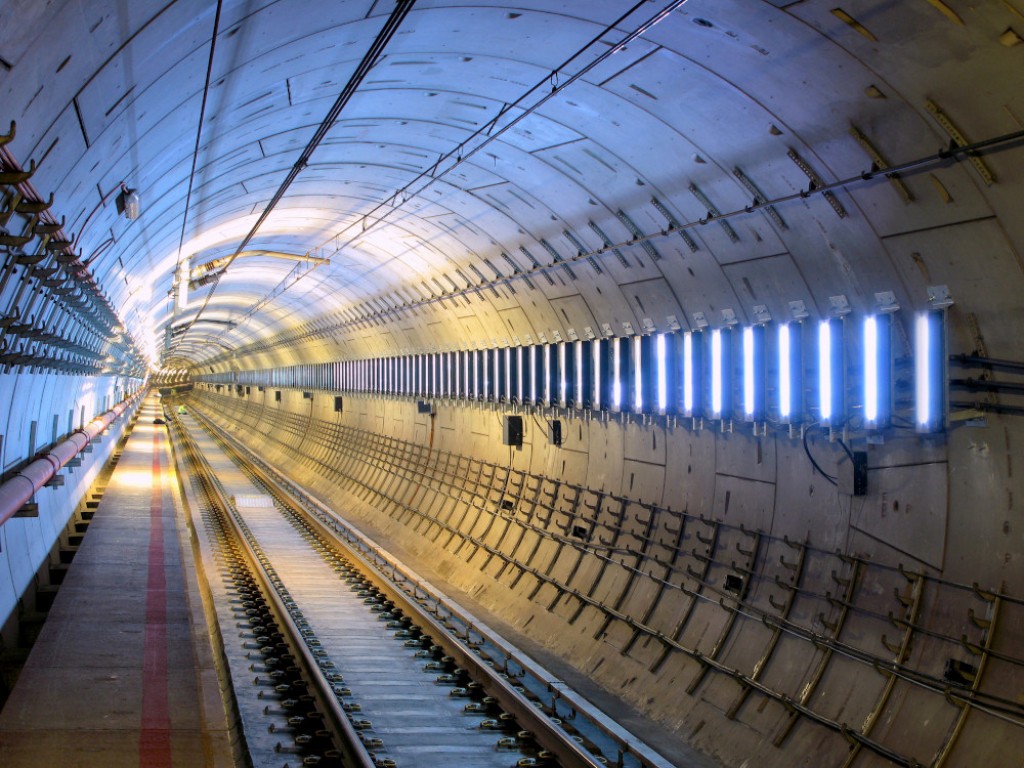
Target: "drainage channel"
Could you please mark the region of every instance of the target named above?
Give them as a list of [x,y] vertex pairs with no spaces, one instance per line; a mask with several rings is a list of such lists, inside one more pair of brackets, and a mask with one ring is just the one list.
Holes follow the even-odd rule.
[[[570,687],[437,590],[226,433],[192,411],[225,452],[230,453],[255,486],[276,499],[280,507],[288,509],[302,527],[314,532],[320,547],[345,550],[348,563],[354,564],[363,580],[369,580],[391,614],[398,605],[402,616],[416,617],[416,630],[430,633],[437,648],[430,655],[441,655],[446,670],[472,668],[480,682],[465,686],[456,678],[454,695],[470,697],[464,711],[485,715],[483,728],[495,727],[504,732],[500,745],[512,748],[537,743],[540,748],[517,761],[519,766],[548,765],[558,761],[564,765],[616,765],[631,768],[670,768],[673,764],[613,720]],[[503,717],[523,726],[501,725]]]

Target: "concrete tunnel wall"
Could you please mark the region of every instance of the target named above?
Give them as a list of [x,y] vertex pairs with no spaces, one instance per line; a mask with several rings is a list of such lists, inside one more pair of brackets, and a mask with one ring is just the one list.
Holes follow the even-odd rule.
[[[339,415],[329,394],[285,389],[278,404],[270,387],[243,395],[201,384],[192,396],[193,407],[256,449],[455,595],[480,608],[687,741],[726,765],[840,765],[852,749],[859,765],[889,764],[870,750],[852,747],[840,729],[793,714],[785,702],[802,702],[835,724],[860,729],[896,754],[928,763],[940,755],[947,765],[976,765],[1024,750],[1024,735],[994,718],[972,713],[948,751],[962,709],[938,692],[891,679],[873,668],[870,659],[893,661],[941,681],[948,658],[972,663],[972,648],[988,643],[1009,653],[1024,612],[1016,602],[1001,601],[990,629],[983,627],[993,605],[971,582],[999,590],[1017,582],[1022,540],[992,496],[992,477],[1013,462],[1003,449],[1021,436],[1010,421],[944,438],[904,437],[870,448],[869,495],[853,499],[811,473],[799,442],[774,434],[765,437],[580,420],[568,421],[564,446],[552,447],[536,419],[527,418],[523,449],[503,447],[498,410],[439,404],[435,418],[419,413],[413,400],[346,397]],[[1012,699],[1020,683],[1019,668],[992,659],[985,673],[985,690]],[[841,450],[828,444],[815,446],[826,471],[835,471]],[[775,632],[773,620],[781,617],[818,638]],[[729,574],[743,578],[741,596],[724,589]],[[670,652],[655,631],[679,640]],[[743,685],[730,669],[765,688]],[[722,666],[706,670],[699,653]],[[689,589],[660,589],[661,579]],[[730,610],[742,596],[745,616]],[[572,536],[573,525],[586,529],[583,538]],[[854,661],[842,649],[864,654]]]
[[[748,324],[762,303],[776,322],[790,317],[789,301],[804,301],[812,319],[828,316],[830,297],[845,296],[855,318],[875,310],[878,292],[891,291],[898,305],[897,355],[907,354],[911,314],[928,306],[928,286],[949,286],[949,352],[1024,360],[1019,318],[1024,287],[1020,141],[997,152],[843,188],[697,227],[710,209],[742,211],[754,197],[779,198],[883,165],[917,159],[953,143],[1001,136],[1022,128],[1020,2],[792,2],[690,2],[482,152],[395,207],[389,222],[365,230],[367,215],[511,103],[597,34],[601,51],[640,18],[601,33],[623,11],[621,2],[517,2],[420,2],[368,82],[251,247],[303,253],[352,228],[362,233],[308,279],[277,291],[294,263],[252,258],[228,272],[192,338],[175,342],[173,363],[201,374],[535,341],[543,334],[615,334],[723,323],[725,310]],[[524,449],[512,453],[518,512],[531,530],[492,517],[507,487],[496,412],[442,405],[431,422],[408,400],[349,397],[340,417],[321,396],[286,390],[280,406],[199,389],[195,406],[251,441],[416,561],[587,675],[727,764],[844,764],[890,764],[842,733],[844,726],[917,761],[974,766],[1020,754],[1020,729],[977,707],[962,717],[957,700],[878,672],[866,660],[875,656],[941,680],[947,658],[976,664],[981,645],[1018,658],[1024,539],[1015,506],[1020,499],[1021,417],[988,412],[985,424],[923,439],[892,430],[870,451],[869,496],[845,498],[813,473],[800,446],[775,431],[764,437],[570,420],[563,448],[549,447],[530,418]],[[72,0],[0,7],[0,126],[19,122],[9,150],[24,166],[40,160],[33,182],[54,202],[97,282],[130,329],[159,348],[165,329],[189,326],[209,292],[182,309],[165,299],[179,259],[223,257],[241,241],[390,9],[388,3],[225,0],[223,24],[213,39],[214,4],[200,0],[138,0],[129,4]],[[111,378],[43,374],[27,366],[0,377],[5,469],[22,457],[31,421],[46,441],[52,420],[84,406],[89,419],[118,386]],[[627,508],[619,539],[648,553],[639,574],[553,537],[573,513],[592,526],[615,521],[587,511],[603,493]],[[76,500],[67,488],[52,523],[14,519],[0,530],[12,582],[3,605],[11,605]],[[975,683],[992,706],[1019,696],[1020,667],[992,655]],[[665,633],[685,619],[678,651],[651,672],[661,639],[633,639],[631,620]],[[138,221],[119,216],[112,197],[122,179],[141,191],[144,209]],[[527,561],[532,573],[514,578],[462,535]],[[666,567],[691,592],[705,569],[709,603],[656,585]],[[601,610],[554,591],[565,582],[619,608],[607,627]],[[724,577],[746,573],[743,598],[755,613],[737,617]],[[801,696],[828,723],[800,715],[791,734],[778,738]],[[959,405],[1016,406],[1005,392],[962,397]],[[775,633],[771,618],[785,615],[817,637]],[[841,451],[818,441],[815,453],[833,473]],[[557,264],[609,241],[621,247],[569,264]],[[675,220],[692,228],[639,242],[629,238],[660,233]],[[854,662],[830,638],[868,654]]]
[[[40,569],[48,562],[52,548],[64,532],[69,519],[113,451],[130,417],[126,415],[116,420],[102,441],[94,444],[92,451],[81,455],[82,466],[62,470],[64,485],[44,488],[35,495],[39,516],[10,519],[0,527],[0,626],[3,630],[2,646],[17,646],[17,615],[35,609],[30,587],[38,582]],[[35,454],[79,428],[123,398],[125,381],[117,377],[66,376],[24,373],[0,377],[0,401],[5,405],[0,417],[3,428],[3,467],[5,480]],[[36,439],[34,445],[28,445],[34,422]]]

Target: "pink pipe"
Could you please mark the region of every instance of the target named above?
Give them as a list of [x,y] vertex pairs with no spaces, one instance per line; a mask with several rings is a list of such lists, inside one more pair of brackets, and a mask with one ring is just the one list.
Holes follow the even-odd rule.
[[104,430],[119,416],[124,413],[139,396],[140,392],[115,405],[111,410],[96,417],[83,428],[76,430],[67,438],[39,457],[6,482],[0,485],[0,527],[12,517],[48,482],[73,458],[77,455],[99,434]]

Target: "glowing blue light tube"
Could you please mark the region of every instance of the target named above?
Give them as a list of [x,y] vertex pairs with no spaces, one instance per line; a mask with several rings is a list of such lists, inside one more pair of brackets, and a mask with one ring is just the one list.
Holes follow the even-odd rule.
[[782,422],[787,422],[793,417],[793,397],[794,385],[793,376],[794,372],[791,365],[793,341],[791,337],[791,325],[786,323],[778,327],[779,414]]
[[885,314],[876,316],[869,316],[864,319],[863,334],[863,352],[864,358],[863,379],[864,419],[866,428],[882,428],[888,426],[891,417],[892,387],[891,326],[891,315]]
[[824,426],[831,426],[845,421],[844,405],[845,399],[843,332],[843,321],[839,318],[822,321],[819,325],[818,347],[819,391],[819,419]]
[[669,393],[669,367],[668,340],[665,333],[657,335],[655,339],[655,353],[657,384],[656,389],[657,407],[659,414],[664,414],[668,411]]
[[693,417],[699,407],[695,399],[696,392],[695,387],[695,378],[699,378],[699,374],[695,376],[695,368],[696,354],[693,333],[687,332],[683,338],[682,372],[683,386],[683,414],[689,417]]
[[711,332],[710,343],[711,368],[710,373],[710,414],[712,419],[721,419],[726,417],[727,403],[726,388],[728,381],[728,375],[726,359],[727,355],[726,345],[728,340],[728,332],[720,329],[716,329]]
[[745,328],[743,334],[743,384],[744,400],[743,404],[745,420],[761,423],[766,417],[765,408],[765,357],[764,353],[765,339],[765,327],[760,325]]
[[946,359],[945,316],[943,310],[935,310],[917,315],[915,326],[915,420],[918,431],[929,432],[941,430],[944,426],[946,393]]
[[822,321],[819,326],[819,347],[818,351],[819,363],[819,414],[822,422],[827,423],[831,421],[832,415],[832,367],[830,363],[832,356],[832,348],[831,327],[828,321]]
[[621,410],[623,398],[623,375],[625,367],[622,360],[623,354],[624,339],[619,338],[614,338],[611,345],[612,363],[611,410],[616,411]]
[[915,385],[916,421],[919,428],[927,429],[932,417],[930,410],[931,402],[931,382],[929,372],[928,359],[931,352],[932,343],[927,314],[923,313],[917,316],[916,321],[915,344]]
[[632,405],[635,413],[642,413],[644,409],[644,392],[646,371],[644,366],[645,362],[643,353],[645,337],[637,336],[631,338],[633,385],[632,389],[633,401]]
[[552,344],[544,344],[541,348],[544,375],[543,404],[546,406],[551,406],[555,403],[556,393],[553,391],[558,384],[555,380],[555,376],[557,365]]
[[538,345],[531,345],[525,349],[528,368],[530,373],[528,381],[529,391],[529,404],[536,405],[538,401],[538,358]]
[[571,396],[570,391],[571,385],[570,378],[567,374],[569,369],[571,351],[567,342],[558,343],[557,351],[559,376],[558,383],[558,407],[567,407]]

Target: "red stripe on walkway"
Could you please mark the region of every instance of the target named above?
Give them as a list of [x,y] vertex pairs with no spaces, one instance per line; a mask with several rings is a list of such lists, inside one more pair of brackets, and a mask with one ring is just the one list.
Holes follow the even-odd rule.
[[168,691],[168,649],[166,617],[167,613],[162,482],[161,467],[161,434],[154,429],[152,452],[152,478],[150,510],[150,537],[148,549],[148,572],[146,592],[146,623],[144,633],[144,652],[142,686],[142,710],[139,755],[139,768],[170,768],[172,764]]

